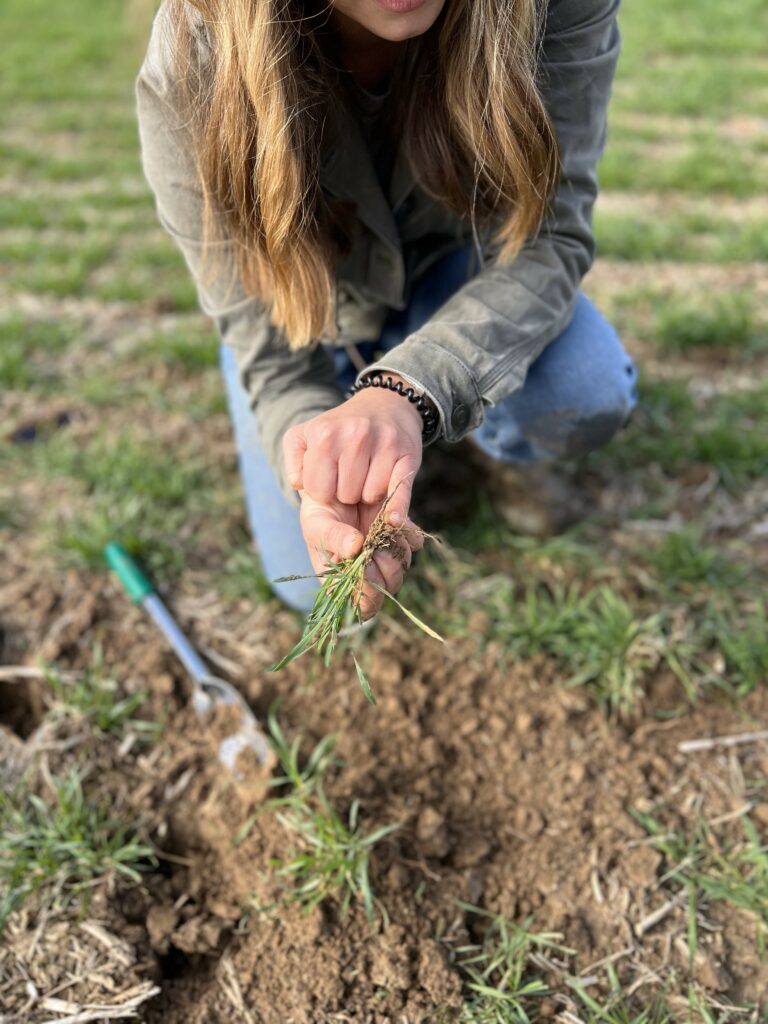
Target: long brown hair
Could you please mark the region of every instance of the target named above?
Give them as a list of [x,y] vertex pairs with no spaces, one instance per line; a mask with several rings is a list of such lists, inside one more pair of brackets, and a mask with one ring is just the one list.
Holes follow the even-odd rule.
[[[237,245],[237,264],[246,292],[264,299],[292,349],[336,336],[334,299],[336,259],[346,236],[343,216],[319,187],[318,172],[328,102],[344,102],[344,77],[329,52],[329,36],[322,26],[331,8],[326,0],[168,0],[176,38],[179,76],[188,88],[197,162],[206,201],[205,234],[208,241],[221,229]],[[477,238],[477,224],[493,224],[499,262],[510,262],[540,225],[558,175],[557,142],[536,86],[536,47],[541,25],[540,0],[448,0],[430,30],[406,41],[397,60],[393,102],[408,164],[419,186],[456,215],[471,222]],[[196,68],[190,57],[195,43],[190,25],[190,3],[202,19],[211,55],[206,64]]]

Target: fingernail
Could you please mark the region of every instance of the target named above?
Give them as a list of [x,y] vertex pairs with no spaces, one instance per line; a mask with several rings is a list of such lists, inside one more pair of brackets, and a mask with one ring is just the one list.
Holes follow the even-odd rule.
[[404,518],[402,514],[398,512],[392,512],[389,516],[389,521],[391,525],[398,527],[402,525],[404,521]]

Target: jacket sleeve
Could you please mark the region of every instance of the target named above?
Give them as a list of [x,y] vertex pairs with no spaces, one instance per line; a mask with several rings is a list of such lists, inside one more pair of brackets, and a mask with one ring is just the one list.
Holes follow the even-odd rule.
[[[263,302],[245,293],[236,265],[233,244],[225,240],[215,242],[215,278],[202,262],[203,197],[199,181],[190,131],[183,121],[178,89],[173,80],[173,29],[164,4],[155,20],[148,50],[136,82],[136,98],[143,167],[146,177],[154,193],[159,220],[180,249],[193,276],[203,312],[213,320],[222,342],[233,348],[258,421],[260,440],[287,496],[296,499],[284,477],[281,447],[282,434],[292,425],[336,406],[344,397],[336,385],[332,359],[322,347],[292,352],[271,322]],[[198,45],[197,60],[205,60],[205,43],[200,24],[195,33]]]
[[605,144],[607,107],[621,42],[616,21],[618,0],[550,0],[541,51],[541,92],[561,148],[561,180],[541,231],[526,244],[512,264],[496,265],[495,254],[483,253],[483,266],[477,276],[462,287],[419,329],[394,348],[373,368],[399,373],[424,390],[439,408],[442,437],[456,442],[482,422],[485,409],[522,387],[529,366],[570,321],[581,281],[595,257],[590,215],[597,193],[596,166]]

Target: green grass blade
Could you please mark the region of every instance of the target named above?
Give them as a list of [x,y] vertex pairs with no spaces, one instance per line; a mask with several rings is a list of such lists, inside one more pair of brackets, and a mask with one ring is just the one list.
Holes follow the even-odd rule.
[[384,588],[379,585],[374,581],[368,579],[368,582],[387,597],[391,599],[406,616],[425,633],[442,643],[445,643],[445,639],[421,620]]
[[368,681],[356,657],[352,654],[353,661],[355,665],[360,684],[367,699],[371,704],[376,705],[377,702],[373,694]]

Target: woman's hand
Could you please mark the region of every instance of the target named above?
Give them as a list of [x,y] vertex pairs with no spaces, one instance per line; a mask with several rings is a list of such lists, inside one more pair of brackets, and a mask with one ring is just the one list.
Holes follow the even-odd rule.
[[[300,519],[313,567],[319,575],[325,570],[327,557],[334,561],[356,556],[362,549],[367,532],[379,511],[381,503],[349,505],[336,501],[319,503],[302,490]],[[373,583],[394,595],[401,588],[405,573],[410,566],[413,552],[423,547],[423,537],[407,519],[405,526],[398,538],[402,560],[386,549],[377,551],[366,571],[366,579],[361,596],[360,609],[363,618],[367,619],[375,615],[382,605],[384,596]]]
[[[414,477],[420,466],[422,454],[422,419],[417,410],[400,396],[385,389],[369,388],[337,407],[287,430],[283,444],[286,473],[289,483],[300,492],[302,502],[301,523],[314,568],[322,572],[326,557],[338,560],[356,555],[362,548],[365,535],[386,496],[393,495],[387,509],[387,520],[397,528],[407,524]],[[410,530],[404,539],[404,567],[387,552],[378,552],[366,576],[393,593],[401,587],[404,570],[410,563],[411,552],[423,546],[418,532]],[[376,613],[384,597],[370,585],[365,590],[362,610],[365,618]]]

